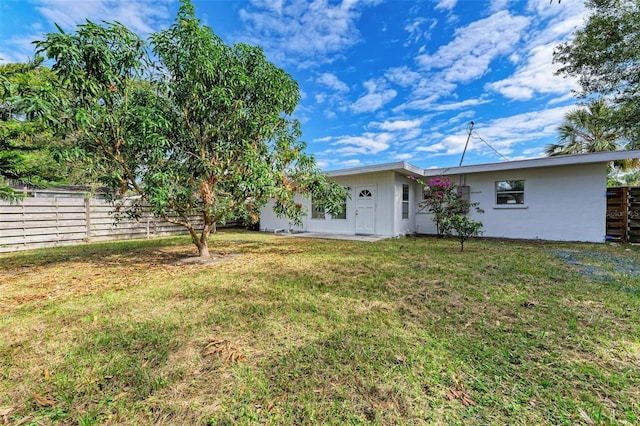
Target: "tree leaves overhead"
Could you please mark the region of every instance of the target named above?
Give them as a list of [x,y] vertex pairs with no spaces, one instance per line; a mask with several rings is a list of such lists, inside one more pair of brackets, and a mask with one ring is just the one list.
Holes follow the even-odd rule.
[[563,123],[558,127],[559,135],[559,143],[548,145],[545,150],[547,155],[552,156],[570,154],[577,154],[607,151],[614,151],[620,149],[618,141],[622,136],[612,127],[611,120],[613,110],[607,106],[603,99],[599,99],[588,104],[587,108],[578,108],[566,114]]
[[[632,144],[621,129],[615,126],[614,117],[615,111],[609,107],[604,99],[600,98],[589,103],[586,108],[578,108],[566,114],[563,122],[558,128],[559,134],[558,143],[548,145],[545,150],[546,154],[550,156],[591,153],[607,151],[615,151],[623,149],[630,149]],[[640,166],[640,159],[617,160],[613,164],[616,169],[609,169],[610,173],[616,173],[617,169],[626,171]]]
[[606,97],[612,100],[615,107],[612,117],[616,126],[621,128],[637,142],[640,135],[640,123],[637,118],[640,114],[640,3],[636,0],[588,0],[586,3],[591,12],[583,28],[575,32],[573,41],[560,44],[554,52],[554,62],[562,64],[557,74],[577,77],[581,88],[579,95],[585,97],[593,95]]
[[40,186],[64,182],[65,178],[59,156],[65,146],[50,128],[60,120],[57,111],[63,108],[67,100],[66,93],[58,88],[57,79],[50,69],[42,65],[44,57],[36,57],[27,63],[13,63],[0,65],[0,199],[15,200],[19,194],[10,187],[10,182]]

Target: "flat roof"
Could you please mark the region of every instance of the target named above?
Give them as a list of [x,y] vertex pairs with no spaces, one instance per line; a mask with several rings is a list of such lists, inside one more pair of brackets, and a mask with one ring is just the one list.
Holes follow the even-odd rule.
[[640,158],[640,150],[626,150],[622,151],[610,151],[594,153],[566,155],[491,163],[443,168],[422,169],[406,162],[395,162],[330,171],[327,173],[331,177],[347,176],[363,174],[392,171],[407,175],[424,176],[451,175],[521,169],[599,163],[605,163],[618,160]]
[[393,171],[407,175],[423,175],[423,169],[420,168],[406,162],[395,162],[391,163],[387,163],[375,165],[358,167],[331,171],[327,172],[330,177],[346,176],[382,172]]
[[455,167],[434,169],[425,169],[422,176],[434,176],[442,174],[462,174],[508,170],[531,168],[552,167],[571,165],[601,163],[607,163],[612,161],[636,158],[640,158],[640,150],[627,150],[623,151],[612,151],[582,154],[566,155],[520,160]]

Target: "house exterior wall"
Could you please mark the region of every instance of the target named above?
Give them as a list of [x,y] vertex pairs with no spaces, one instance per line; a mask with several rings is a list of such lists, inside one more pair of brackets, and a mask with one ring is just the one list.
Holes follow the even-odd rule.
[[[296,201],[301,203],[307,211],[301,226],[293,226],[291,230],[298,231],[353,234],[357,233],[356,226],[356,208],[358,191],[364,188],[370,188],[374,190],[374,227],[373,234],[389,236],[397,235],[395,230],[401,226],[396,225],[396,175],[393,171],[349,176],[333,177],[332,180],[340,185],[348,187],[350,196],[347,200],[347,206],[346,219],[337,219],[326,213],[324,219],[311,219],[311,199],[296,196]],[[290,225],[290,220],[286,218],[278,218],[273,211],[274,202],[270,201],[260,212],[260,229],[266,231],[272,231],[276,229],[287,230]]]
[[[606,205],[606,165],[602,163],[556,167],[533,168],[495,172],[478,173],[449,177],[457,183],[470,185],[471,201],[480,203],[479,207],[484,210],[484,214],[471,213],[473,218],[483,223],[484,236],[494,237],[572,241],[603,242],[605,237]],[[507,180],[524,180],[524,205],[497,205],[495,183]],[[418,214],[416,226],[420,233],[436,233],[430,214]]]
[[[266,206],[261,209],[260,214],[260,230],[272,232],[277,231],[286,231],[290,230],[295,231],[307,231],[307,226],[308,216],[302,217],[302,225],[294,225],[291,220],[285,217],[278,217],[273,210],[275,205],[274,200],[270,200]],[[310,211],[310,201],[296,194],[294,201],[303,205],[307,211]]]
[[[604,241],[606,230],[606,163],[588,163],[556,166],[506,169],[501,171],[479,171],[462,175],[450,175],[450,179],[460,185],[469,185],[471,202],[478,202],[484,214],[471,213],[473,218],[483,223],[483,236],[507,238],[600,242]],[[375,194],[373,235],[398,236],[410,233],[435,234],[436,229],[430,215],[420,208],[419,204],[423,199],[422,187],[395,170],[331,177],[336,183],[350,188],[351,198],[347,200],[347,219],[334,219],[327,213],[324,219],[311,219],[311,201],[298,196],[296,200],[302,203],[309,213],[303,220],[302,225],[292,229],[301,231],[352,234],[358,233],[356,212],[358,192],[364,188],[371,188]],[[496,204],[496,181],[524,180],[524,204]],[[261,211],[261,229],[271,231],[275,229],[287,230],[291,221],[287,219],[277,218],[273,212],[273,204],[270,204]],[[409,185],[409,217],[402,220],[402,185]],[[425,176],[421,180],[428,181],[431,177]]]
[[[394,202],[393,200],[394,226],[393,233],[390,235],[397,236],[415,233],[416,223],[416,209],[417,205],[416,200],[415,182],[414,181],[399,173],[395,173],[394,178]],[[402,215],[403,205],[403,185],[407,185],[409,190],[408,211],[408,218],[403,219]]]

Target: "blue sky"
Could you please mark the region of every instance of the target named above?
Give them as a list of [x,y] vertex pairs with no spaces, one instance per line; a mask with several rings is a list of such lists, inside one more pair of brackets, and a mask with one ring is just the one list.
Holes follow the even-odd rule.
[[[573,31],[583,25],[586,14],[583,0],[493,0],[342,0],[253,0],[247,1],[193,0],[197,16],[228,44],[243,42],[262,46],[269,60],[290,73],[299,82],[302,98],[294,115],[302,122],[303,138],[323,169],[330,170],[404,160],[422,168],[458,166],[472,119],[475,124],[463,165],[540,157],[546,144],[557,141],[557,126],[578,101],[571,94],[577,82],[553,74],[552,49],[559,43],[570,39]],[[1,0],[0,5],[0,58],[5,62],[23,61],[34,54],[31,42],[54,30],[54,21],[67,31],[86,19],[118,21],[145,37],[151,32],[166,28],[173,20],[180,4],[174,0]]]

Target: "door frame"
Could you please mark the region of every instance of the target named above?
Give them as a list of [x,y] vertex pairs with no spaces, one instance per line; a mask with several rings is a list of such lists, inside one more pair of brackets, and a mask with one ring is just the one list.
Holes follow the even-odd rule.
[[[367,185],[357,186],[355,189],[355,234],[364,235],[371,235],[375,234],[375,222],[377,199],[377,185]],[[368,202],[372,205],[360,205],[360,194],[367,189],[371,194],[371,198]],[[359,227],[359,223],[363,215],[363,211],[368,212],[371,226],[369,227]],[[367,225],[368,221],[364,223]]]

